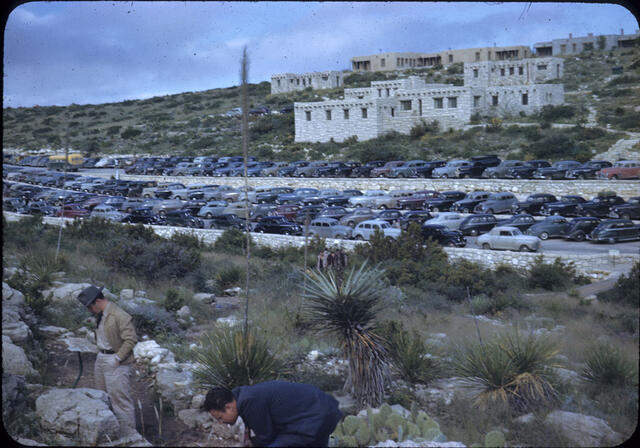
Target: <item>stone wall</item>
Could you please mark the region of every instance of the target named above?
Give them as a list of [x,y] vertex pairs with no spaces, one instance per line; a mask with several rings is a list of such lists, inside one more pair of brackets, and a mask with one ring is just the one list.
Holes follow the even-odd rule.
[[272,75],[271,80],[271,94],[284,93],[294,91],[304,90],[308,87],[315,89],[327,89],[339,87],[343,85],[344,73],[340,71],[324,71],[320,72],[315,72],[300,74],[295,74],[289,73]]
[[507,86],[517,86],[537,83],[562,78],[564,73],[564,62],[562,58],[550,57],[545,58],[539,58],[519,60],[495,61],[469,62],[464,64],[464,85],[470,87]]

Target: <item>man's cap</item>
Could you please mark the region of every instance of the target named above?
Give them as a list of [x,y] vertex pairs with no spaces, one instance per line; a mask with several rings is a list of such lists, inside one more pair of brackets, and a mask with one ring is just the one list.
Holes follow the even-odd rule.
[[92,285],[83,290],[78,296],[78,300],[85,306],[89,306],[92,303],[98,298],[103,298],[102,289]]

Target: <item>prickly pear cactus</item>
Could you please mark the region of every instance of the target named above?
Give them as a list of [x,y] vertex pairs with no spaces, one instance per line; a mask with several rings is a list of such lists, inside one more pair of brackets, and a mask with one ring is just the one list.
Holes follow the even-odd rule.
[[359,420],[356,416],[350,415],[344,418],[342,425],[342,430],[345,436],[354,436],[357,430],[358,430]]
[[380,414],[384,417],[385,421],[393,412],[393,411],[390,405],[386,403],[384,403],[380,406],[379,410],[379,414]]
[[359,447],[360,446],[368,446],[371,436],[371,431],[368,424],[365,420],[360,419],[359,421],[358,428],[355,434],[355,439]]
[[485,447],[499,447],[501,448],[506,446],[506,441],[505,436],[503,432],[497,430],[493,430],[486,434],[484,444]]
[[357,446],[356,440],[354,436],[345,436],[341,439],[340,444],[340,446],[349,447],[353,447]]
[[419,428],[416,424],[412,422],[408,422],[407,425],[407,437],[413,439],[421,436],[421,433]]
[[418,409],[417,405],[415,401],[412,401],[410,411],[410,420],[412,423],[416,423],[416,421],[418,413]]
[[441,435],[442,435],[442,433],[438,428],[434,428],[432,427],[422,432],[422,437],[427,440],[432,441],[433,441]]

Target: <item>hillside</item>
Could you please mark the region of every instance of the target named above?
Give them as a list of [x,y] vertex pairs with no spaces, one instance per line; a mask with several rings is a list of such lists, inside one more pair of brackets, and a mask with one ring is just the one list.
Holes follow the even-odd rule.
[[[595,52],[565,58],[565,106],[551,108],[536,116],[521,116],[492,120],[488,117],[473,117],[476,126],[463,131],[443,132],[427,124],[416,127],[410,136],[394,134],[365,142],[302,144],[293,142],[294,125],[292,113],[251,118],[250,152],[260,158],[280,160],[339,158],[362,160],[402,158],[465,157],[481,153],[496,153],[502,156],[526,158],[572,158],[586,160],[606,150],[624,134],[604,130],[640,132],[640,48],[633,48],[609,52]],[[3,109],[3,148],[17,148],[28,151],[44,148],[64,148],[68,140],[71,148],[89,154],[137,154],[222,155],[239,154],[241,146],[240,117],[226,116],[225,112],[240,105],[240,88],[235,87],[155,97],[144,100],[129,100],[117,103]],[[271,95],[269,82],[249,85],[250,107],[265,105],[275,111],[296,101],[317,101],[323,98],[340,98],[344,89],[320,90]],[[398,75],[422,75],[429,82],[462,83],[462,67],[455,63],[452,67],[404,71]],[[345,78],[345,87],[368,86],[371,80],[385,79],[396,74],[351,74]],[[613,67],[623,67],[622,74],[612,74]],[[563,128],[549,123],[570,125]],[[582,126],[590,122],[598,126]]]

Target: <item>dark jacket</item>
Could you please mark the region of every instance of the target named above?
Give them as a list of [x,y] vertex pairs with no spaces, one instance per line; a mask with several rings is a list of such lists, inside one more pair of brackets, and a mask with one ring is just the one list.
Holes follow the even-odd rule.
[[271,444],[278,438],[282,440],[282,435],[300,436],[300,440],[316,440],[323,437],[327,437],[334,430],[342,415],[338,408],[338,402],[331,396],[311,385],[286,382],[282,381],[271,381],[249,386],[241,386],[231,390],[237,402],[238,413],[242,418],[246,426],[255,432],[255,437],[251,439],[254,446],[265,446]]

